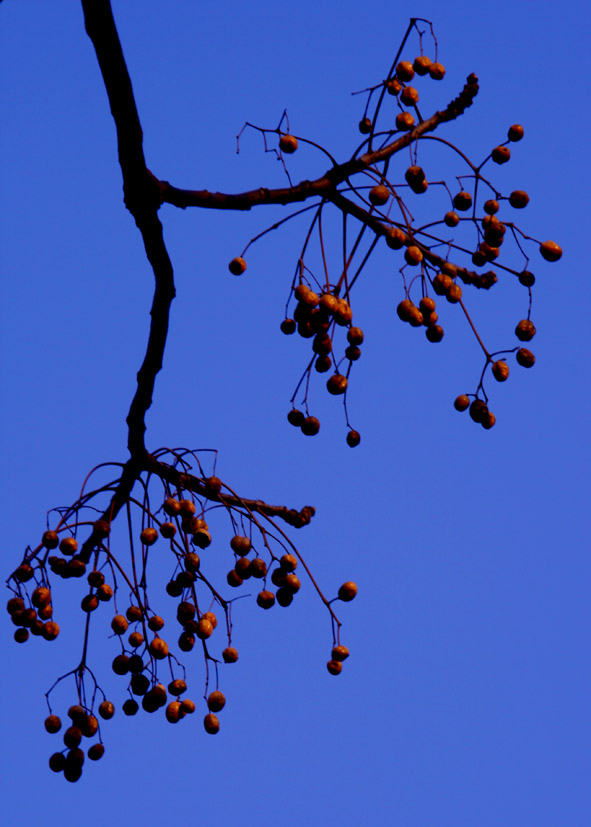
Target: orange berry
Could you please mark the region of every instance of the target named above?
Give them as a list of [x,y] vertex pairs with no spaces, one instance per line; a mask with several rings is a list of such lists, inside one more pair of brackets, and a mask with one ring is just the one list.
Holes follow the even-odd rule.
[[159,535],[156,529],[152,527],[148,527],[143,529],[140,535],[140,540],[144,545],[149,546],[153,545],[157,540]]
[[405,111],[397,114],[395,122],[397,130],[402,131],[407,131],[411,130],[414,125],[415,121],[414,117],[409,111]]
[[492,159],[495,163],[500,164],[504,164],[510,160],[511,153],[508,147],[501,145],[494,148],[491,154]]
[[562,255],[562,250],[559,245],[552,241],[546,241],[540,245],[540,252],[543,258],[551,263],[560,259]]
[[235,257],[229,264],[229,269],[232,274],[236,276],[242,275],[246,271],[247,267],[245,260],[241,257]]
[[207,733],[212,734],[216,734],[219,730],[220,726],[219,721],[216,715],[212,713],[208,713],[204,719],[204,727]]
[[348,602],[354,599],[357,594],[357,586],[354,582],[348,581],[339,587],[338,595],[339,599],[345,602]]
[[492,367],[492,372],[495,379],[500,382],[505,382],[509,375],[509,367],[504,360],[499,360],[494,363]]
[[426,55],[422,55],[416,57],[413,63],[413,68],[417,74],[423,76],[430,72],[432,64],[431,60]]
[[334,660],[327,661],[327,669],[331,675],[335,675],[335,676],[340,674],[342,670],[342,662]]
[[516,359],[519,365],[524,367],[529,368],[533,366],[535,362],[535,357],[533,353],[529,350],[525,348],[520,348],[516,354]]
[[462,394],[455,399],[454,404],[454,408],[458,411],[463,411],[467,409],[470,405],[470,401],[468,395]]
[[289,134],[285,134],[280,136],[279,145],[281,151],[287,154],[291,154],[295,152],[298,146],[298,142],[295,136]]
[[391,194],[389,189],[384,185],[376,185],[369,190],[369,202],[375,206],[380,206],[387,203]]
[[397,64],[396,70],[396,74],[399,80],[405,82],[411,81],[414,76],[415,70],[410,62],[406,61],[402,61]]
[[509,128],[508,133],[508,137],[511,142],[516,142],[522,139],[524,134],[524,127],[518,124],[514,124]]

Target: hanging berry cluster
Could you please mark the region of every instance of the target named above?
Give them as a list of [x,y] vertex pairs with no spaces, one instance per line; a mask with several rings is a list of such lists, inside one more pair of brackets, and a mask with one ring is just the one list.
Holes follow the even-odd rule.
[[[350,652],[340,641],[340,625],[332,602],[353,600],[358,590],[354,582],[344,582],[333,599],[325,598],[299,551],[280,527],[280,520],[297,529],[311,522],[314,508],[297,510],[242,498],[215,475],[215,462],[206,474],[197,451],[163,449],[150,453],[145,444],[145,416],[152,403],[156,377],[162,366],[175,283],[158,213],[160,205],[242,210],[263,204],[311,203],[254,237],[228,268],[237,277],[246,272],[245,252],[254,241],[294,217],[311,212],[312,218],[295,266],[281,332],[310,340],[311,357],[292,397],[288,421],[310,437],[319,432],[320,422],[308,409],[312,375],[324,374],[328,393],[343,399],[349,447],[359,445],[360,435],[349,423],[347,400],[353,366],[359,361],[366,338],[353,310],[352,289],[382,239],[393,256],[396,279],[393,303],[402,322],[424,331],[428,342],[441,343],[447,304],[464,315],[484,355],[484,366],[474,392],[457,396],[454,406],[488,429],[495,424],[484,385],[489,372],[498,383],[509,378],[508,355],[514,353],[517,364],[529,369],[536,359],[525,346],[537,332],[530,318],[534,280],[524,242],[532,242],[502,210],[526,208],[530,197],[521,189],[504,195],[483,173],[486,163],[505,164],[524,133],[520,125],[511,126],[504,140],[477,165],[450,142],[431,133],[468,110],[478,93],[478,79],[471,73],[458,96],[428,118],[419,111],[419,78],[441,81],[445,76],[431,24],[413,17],[386,79],[363,91],[367,102],[358,129],[364,139],[346,162],[338,163],[329,152],[313,142],[291,134],[285,112],[276,129],[257,128],[288,174],[289,187],[233,194],[176,188],[147,169],[142,147],[140,121],[109,1],[82,0],[86,30],[95,48],[116,127],[126,203],[142,236],[155,279],[148,343],[128,416],[128,462],[94,468],[118,468],[116,477],[91,491],[84,490],[73,505],[53,512],[39,544],[29,549],[7,582],[12,594],[7,605],[19,644],[36,637],[51,642],[59,636],[55,580],[80,581],[80,611],[84,621],[82,654],[75,668],[58,679],[46,694],[49,711],[44,728],[55,735],[63,729],[63,747],[51,754],[50,768],[72,782],[80,778],[86,757],[95,762],[104,754],[102,725],[120,710],[127,716],[164,709],[167,721],[174,724],[195,713],[195,702],[187,694],[194,686],[177,654],[199,649],[204,659],[205,731],[216,734],[225,702],[217,666],[238,661],[232,622],[233,593],[255,592],[259,608],[288,607],[300,592],[302,570],[330,613],[333,642],[327,670],[337,676]],[[527,310],[514,329],[520,345],[494,351],[487,349],[467,309],[470,290],[490,290],[507,278],[516,278],[526,292]],[[89,663],[91,634],[102,618],[115,649],[111,670],[120,678],[125,701],[108,699]],[[292,183],[286,161],[303,144],[322,152],[332,164],[321,178]],[[450,149],[464,168],[453,187],[433,175],[424,156],[430,140]],[[324,245],[323,215],[335,208],[342,217],[342,257],[330,262]],[[446,197],[446,205],[424,221],[415,218],[416,201],[436,189]],[[66,688],[70,681],[66,726],[51,705],[55,690]],[[225,582],[218,583],[212,556],[214,547],[229,560]],[[554,241],[536,242],[546,261],[558,261],[562,251]],[[419,35],[418,55],[411,61],[400,59],[413,32]],[[171,633],[164,602],[175,600],[177,627]],[[127,535],[124,540],[113,528],[121,511],[127,515]],[[423,52],[424,22],[431,32],[433,59]],[[225,531],[210,531],[219,511],[230,521]],[[517,268],[504,261],[508,246],[521,258]],[[168,567],[165,584],[158,576],[163,557]],[[409,155],[396,170],[392,160],[402,152]]]
[[[525,289],[526,311],[514,330],[520,342],[530,341],[536,332],[531,317],[533,274],[528,270],[529,258],[523,242],[535,241],[516,226],[510,213],[499,218],[501,207],[519,211],[529,205],[528,193],[517,189],[505,195],[483,174],[488,163],[503,165],[511,159],[510,145],[523,139],[525,129],[516,123],[508,129],[506,140],[495,147],[478,165],[450,142],[430,134],[440,125],[461,115],[472,103],[479,90],[477,75],[470,74],[461,93],[444,109],[425,119],[419,109],[419,83],[423,77],[441,82],[446,68],[437,60],[437,42],[429,21],[412,20],[395,62],[384,81],[366,90],[366,109],[357,127],[365,138],[348,162],[330,168],[322,179],[307,183],[307,190],[320,194],[320,202],[295,213],[286,220],[313,209],[313,218],[300,254],[290,292],[296,306],[280,325],[282,333],[312,340],[312,356],[292,397],[288,421],[310,437],[320,432],[320,421],[308,411],[311,374],[332,372],[325,385],[330,394],[343,397],[348,443],[352,448],[360,443],[360,434],[351,427],[346,404],[353,364],[360,358],[364,332],[353,320],[352,289],[382,237],[389,248],[400,253],[397,317],[414,328],[424,328],[427,341],[437,344],[444,339],[443,309],[436,296],[457,307],[468,323],[484,356],[484,365],[473,394],[461,394],[454,403],[457,410],[469,409],[471,418],[489,430],[495,423],[495,415],[489,410],[485,379],[490,375],[500,383],[509,378],[508,356],[514,354],[517,365],[530,369],[536,360],[530,349],[512,345],[493,351],[485,345],[468,310],[468,289],[489,290],[505,277],[515,277]],[[448,146],[464,167],[455,186],[432,178],[419,163],[419,152],[429,140]],[[343,214],[342,260],[329,267],[323,239],[322,211],[333,206]],[[419,222],[414,214],[421,205],[412,196],[422,196],[431,188],[448,193],[449,210]],[[314,143],[284,132],[285,112],[276,130],[253,127],[264,135],[266,149],[269,136],[279,135],[278,154],[286,169],[284,155],[293,153],[301,142],[322,150]],[[418,32],[420,53],[414,60],[398,60],[412,31]],[[563,252],[554,241],[537,242],[542,257],[550,263],[559,260]],[[513,243],[511,253],[521,256],[521,268],[500,262],[501,249],[509,238]],[[432,36],[434,59],[423,53],[421,22],[427,23]],[[232,260],[228,269],[237,276],[246,271],[245,251],[263,232],[250,241],[242,255]],[[318,237],[319,265],[310,260],[309,243],[314,234]],[[337,351],[335,336],[339,327],[347,328],[345,351]],[[402,152],[409,156],[406,167],[392,167],[393,156]],[[348,231],[348,220],[355,219],[356,229]]]
[[[53,642],[61,630],[54,618],[53,580],[74,578],[84,584],[79,608],[85,619],[83,649],[79,664],[57,680],[46,695],[49,711],[44,727],[52,734],[62,731],[62,719],[52,710],[51,693],[68,678],[72,681],[71,705],[67,712],[69,723],[62,732],[63,748],[50,755],[49,767],[71,781],[80,779],[85,757],[96,762],[104,753],[102,723],[112,718],[118,706],[125,716],[165,709],[166,720],[175,724],[196,710],[195,702],[187,695],[188,681],[185,667],[175,652],[189,654],[197,645],[204,658],[205,732],[215,735],[220,727],[218,716],[227,701],[219,686],[218,664],[234,664],[240,655],[234,645],[231,589],[255,593],[258,606],[268,611],[276,604],[288,608],[301,589],[300,567],[327,608],[332,622],[333,641],[328,673],[338,675],[349,652],[340,642],[340,623],[332,607],[334,600],[351,601],[358,591],[353,582],[344,583],[332,601],[325,598],[298,550],[277,523],[277,517],[296,527],[308,524],[315,510],[308,506],[298,512],[241,499],[216,476],[205,476],[197,452],[176,451],[163,462],[164,452],[157,452],[160,476],[140,477],[144,496],[139,501],[130,496],[126,505],[129,540],[122,545],[112,539],[109,519],[91,520],[101,497],[112,488],[113,482],[81,496],[70,508],[60,510],[56,526],[45,531],[37,548],[29,549],[8,582],[13,594],[6,606],[16,630],[13,638],[22,644],[34,636]],[[89,663],[90,633],[93,620],[106,614],[115,652],[111,670],[122,679],[123,701],[108,699]],[[222,510],[230,522],[229,531],[213,540],[208,520]],[[163,589],[152,583],[151,572],[166,555],[170,578]],[[230,565],[224,584],[214,583],[209,571],[222,553]],[[175,601],[177,629],[168,629],[166,602]],[[161,492],[153,511],[149,489],[155,485]],[[197,466],[199,477],[193,474],[192,460]],[[81,546],[77,538],[91,535]]]

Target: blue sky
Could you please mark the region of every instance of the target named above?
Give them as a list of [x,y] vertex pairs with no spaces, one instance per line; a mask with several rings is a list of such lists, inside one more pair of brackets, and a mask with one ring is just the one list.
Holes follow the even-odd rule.
[[[4,626],[2,798],[10,827],[40,817],[48,827],[148,819],[172,823],[181,817],[226,824],[363,824],[438,827],[450,825],[588,825],[590,818],[589,518],[588,261],[586,221],[588,191],[588,12],[582,4],[496,2],[467,11],[458,1],[364,11],[348,2],[169,4],[113,4],[144,130],[147,163],[157,176],[178,186],[226,191],[285,185],[284,172],[254,133],[245,133],[237,156],[235,137],[246,120],[273,128],[287,107],[292,130],[344,158],[358,145],[363,102],[349,94],[384,78],[411,14],[433,20],[447,79],[425,88],[425,105],[440,109],[457,93],[469,71],[480,76],[480,93],[472,109],[440,133],[480,160],[504,138],[509,124],[523,123],[526,134],[509,163],[490,172],[504,190],[526,189],[532,201],[519,217],[526,233],[562,244],[564,257],[552,266],[533,253],[536,365],[489,389],[498,424],[488,433],[452,409],[456,394],[474,389],[482,363],[476,345],[454,307],[443,307],[445,340],[436,346],[396,318],[400,281],[390,254],[379,252],[357,285],[355,313],[367,337],[352,379],[348,404],[352,423],[363,435],[358,449],[347,448],[341,407],[317,381],[311,398],[322,432],[309,440],[286,423],[290,397],[308,358],[308,343],[278,332],[306,225],[296,220],[250,249],[246,275],[236,280],[226,269],[250,238],[286,213],[276,206],[237,215],[163,207],[160,212],[177,283],[169,343],[148,421],[147,444],[218,448],[218,475],[246,495],[293,506],[316,505],[316,518],[293,536],[319,582],[332,594],[345,579],[358,582],[359,596],[341,609],[342,639],[353,653],[337,679],[325,672],[331,641],[329,617],[307,582],[290,609],[262,612],[252,601],[238,601],[233,614],[240,663],[222,670],[221,686],[228,699],[219,735],[210,738],[201,727],[202,711],[173,728],[159,715],[117,716],[103,728],[107,754],[73,786],[48,771],[47,761],[59,737],[44,733],[44,691],[75,663],[82,642],[81,583],[67,580],[55,588],[61,634],[55,643],[14,644],[8,614]],[[100,462],[126,460],[125,418],[144,347],[153,285],[138,233],[122,202],[113,125],[79,4],[5,1],[0,7],[4,174],[2,348],[5,573],[16,567],[27,544],[37,544],[50,508],[73,502],[88,470]],[[474,318],[486,338],[503,348],[525,308],[523,292],[501,282],[489,296],[474,298]],[[95,626],[92,660],[114,702],[125,697],[109,666],[114,653],[107,607]],[[321,155],[301,147],[288,163],[293,179],[317,177],[326,167]],[[202,662],[186,656],[195,702],[202,692]],[[438,175],[452,181],[458,167],[442,155]],[[55,703],[63,711],[72,702],[66,692]]]

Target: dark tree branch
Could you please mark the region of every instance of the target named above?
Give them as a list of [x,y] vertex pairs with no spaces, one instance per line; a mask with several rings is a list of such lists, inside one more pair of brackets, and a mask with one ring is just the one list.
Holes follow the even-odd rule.
[[144,437],[146,428],[145,415],[151,405],[156,375],[161,370],[168,329],[170,305],[175,295],[173,270],[163,238],[162,227],[157,215],[159,204],[157,181],[147,168],[143,152],[143,135],[130,79],[112,14],[109,0],[82,0],[86,30],[94,45],[116,127],[119,159],[123,177],[124,202],[133,216],[142,236],[147,256],[154,272],[155,288],[151,312],[151,321],[146,354],[137,376],[137,389],[131,404],[127,419],[128,429],[128,447],[132,458],[146,454]]
[[465,111],[471,104],[478,91],[477,78],[472,74],[468,78],[460,94],[442,111],[438,111],[432,116],[381,149],[364,154],[360,157],[332,167],[322,176],[313,181],[305,180],[291,187],[270,189],[264,187],[237,194],[231,194],[201,190],[189,190],[176,188],[167,181],[159,181],[158,186],[161,201],[184,209],[191,206],[210,209],[231,210],[250,210],[253,206],[279,204],[284,205],[303,201],[309,198],[317,196],[336,203],[337,187],[353,175],[368,170],[375,164],[389,158],[426,133],[434,130],[442,123],[455,119]]

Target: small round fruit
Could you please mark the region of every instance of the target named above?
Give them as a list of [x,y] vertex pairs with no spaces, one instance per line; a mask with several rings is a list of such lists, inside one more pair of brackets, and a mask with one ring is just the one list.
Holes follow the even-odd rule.
[[282,569],[286,572],[293,572],[297,567],[298,562],[296,556],[288,553],[281,556],[280,565]]
[[71,749],[78,747],[82,739],[82,733],[80,729],[75,726],[71,726],[66,730],[64,734],[63,739],[65,746]]
[[535,325],[531,321],[527,319],[522,319],[517,325],[515,329],[515,333],[517,337],[520,341],[530,341],[534,336],[536,332]]
[[419,303],[419,307],[424,315],[428,315],[432,314],[435,309],[436,305],[435,301],[430,297],[422,297]]
[[339,374],[335,374],[331,376],[327,382],[327,389],[330,394],[335,395],[339,395],[344,394],[347,388],[348,384],[348,379],[343,375]]
[[220,691],[216,690],[216,691],[211,692],[207,700],[208,709],[212,712],[216,712],[220,711],[224,708],[226,701],[224,694]]
[[291,335],[295,332],[296,328],[296,324],[295,319],[287,318],[282,321],[280,326],[281,332],[287,335]]
[[284,586],[290,591],[295,594],[300,590],[301,586],[301,582],[295,574],[292,573],[285,576],[285,581]]
[[29,633],[28,629],[24,628],[17,628],[14,633],[14,640],[18,643],[22,643],[26,642],[29,638]]
[[492,367],[492,372],[495,379],[500,382],[505,382],[509,375],[509,367],[504,360],[495,361]]
[[371,120],[367,117],[363,117],[359,123],[358,127],[361,134],[370,134],[372,126]]
[[533,353],[529,350],[525,348],[520,348],[516,354],[516,359],[519,365],[524,367],[529,368],[533,366],[535,362],[535,357]]
[[42,543],[45,548],[50,549],[54,549],[58,546],[59,540],[57,532],[50,530],[43,533],[42,539]]
[[509,197],[509,202],[512,207],[517,209],[521,209],[526,207],[529,202],[529,198],[528,193],[524,191],[517,190],[512,192]]
[[511,156],[511,152],[507,146],[500,145],[494,148],[491,154],[492,159],[495,163],[499,164],[503,164],[509,161]]
[[128,699],[122,704],[122,709],[123,713],[127,716],[134,716],[139,711],[139,706],[137,702],[133,699]]
[[363,343],[364,339],[364,334],[361,328],[357,327],[351,327],[347,332],[347,338],[348,342],[352,345],[359,345]]
[[446,71],[444,66],[441,63],[435,62],[430,65],[429,74],[432,79],[439,80],[443,79]]
[[384,185],[376,185],[369,190],[369,201],[375,206],[381,206],[387,203],[391,194],[389,189]]
[[274,605],[275,601],[275,595],[271,592],[266,590],[262,590],[257,596],[257,603],[261,608],[266,609],[270,609]]
[[179,649],[184,652],[188,652],[192,650],[195,644],[195,636],[187,632],[183,632],[179,637],[178,642]]
[[393,96],[398,95],[402,88],[402,85],[398,79],[395,77],[389,79],[386,83],[386,89],[388,93]]
[[485,212],[489,215],[493,215],[497,213],[499,209],[499,202],[493,199],[490,199],[484,202],[483,208]]
[[105,578],[102,572],[94,570],[88,574],[87,579],[88,584],[93,588],[97,588],[104,584]]
[[349,651],[347,647],[342,645],[338,645],[332,648],[332,661],[343,661],[349,657]]
[[175,535],[177,530],[174,524],[170,522],[165,522],[160,525],[160,532],[162,536],[166,539],[172,539]]
[[278,588],[276,595],[276,600],[279,606],[284,607],[288,607],[293,601],[293,595],[294,593],[284,586]]
[[472,420],[478,423],[483,422],[488,412],[488,408],[486,404],[483,400],[479,399],[475,399],[471,404],[469,409],[469,413]]
[[409,322],[411,317],[411,312],[414,306],[412,302],[408,298],[400,302],[397,306],[397,314],[400,319],[405,322]]
[[122,676],[129,672],[129,656],[122,654],[115,657],[112,663],[112,669],[115,674]]
[[95,743],[88,749],[87,754],[89,759],[93,761],[101,760],[105,750],[103,743]]
[[495,425],[496,419],[495,415],[488,410],[481,423],[481,424],[484,429],[489,430]]
[[425,332],[426,337],[430,343],[437,343],[441,341],[444,336],[444,330],[440,325],[436,324],[434,325],[429,325]]
[[157,540],[159,535],[157,530],[153,527],[147,527],[141,531],[140,540],[144,545],[149,546],[153,545]]
[[346,441],[349,447],[355,447],[360,444],[360,435],[358,431],[351,429],[347,434]]
[[455,283],[452,283],[447,290],[446,295],[447,301],[451,303],[455,303],[459,302],[462,296],[462,291],[461,286]]
[[318,418],[311,416],[307,416],[304,420],[301,426],[302,433],[306,435],[310,436],[317,435],[320,429],[320,424]]
[[342,670],[342,662],[335,660],[331,660],[327,662],[327,669],[331,675],[335,675],[335,676],[340,674]]
[[65,769],[66,763],[66,758],[64,754],[60,752],[56,752],[50,756],[49,763],[50,769],[54,772],[61,772]]
[[432,64],[430,58],[425,55],[417,56],[413,62],[413,67],[415,71],[418,75],[423,76],[430,72]]
[[403,104],[408,106],[413,105],[417,103],[419,99],[419,94],[417,89],[411,86],[407,86],[402,89],[400,95],[400,99]]
[[178,696],[182,694],[186,691],[187,687],[186,682],[181,679],[175,679],[169,683],[168,688],[169,693],[174,696]]
[[112,587],[108,584],[104,584],[97,588],[96,594],[99,600],[103,602],[108,602],[113,596],[113,592]]
[[99,706],[98,710],[100,717],[106,720],[110,719],[114,716],[115,710],[114,704],[110,701],[104,700]]
[[56,715],[49,715],[45,720],[44,725],[47,732],[52,734],[57,733],[61,729],[62,723],[60,718]]
[[556,243],[552,241],[546,241],[540,245],[540,252],[543,258],[551,263],[560,259],[562,255],[562,250],[560,246]]
[[280,136],[279,145],[281,151],[287,154],[291,154],[295,152],[298,146],[298,142],[295,136],[289,134],[285,134]]
[[99,597],[95,594],[89,594],[84,596],[81,602],[81,608],[83,612],[89,613],[93,612],[98,608],[99,604]]
[[249,566],[249,572],[250,576],[260,579],[266,575],[267,571],[267,567],[265,562],[261,557],[257,557],[250,561]]
[[458,411],[462,412],[468,409],[470,405],[470,401],[468,395],[462,394],[455,398],[454,404],[454,408]]
[[467,211],[472,205],[472,196],[466,191],[460,191],[454,196],[453,201],[454,207],[458,210],[463,211]]
[[243,580],[235,569],[231,569],[227,574],[226,581],[230,587],[237,588],[243,584]]
[[115,615],[111,622],[111,627],[113,631],[116,635],[123,635],[127,630],[129,625],[126,617],[122,615]]
[[408,111],[404,111],[397,114],[395,122],[397,130],[402,131],[408,131],[412,129],[414,125],[415,120],[412,114]]
[[357,586],[354,582],[348,581],[339,587],[338,595],[339,599],[345,602],[348,602],[354,599],[357,594]]
[[166,499],[163,505],[163,509],[166,514],[171,517],[177,516],[181,511],[181,505],[179,501],[171,497]]
[[182,713],[187,714],[193,714],[195,711],[195,704],[192,700],[188,699],[183,699],[181,702],[181,709]]
[[210,734],[216,734],[219,730],[220,726],[219,721],[216,715],[212,713],[208,713],[204,719],[204,727],[206,732]]
[[529,288],[535,284],[535,278],[534,274],[528,271],[522,271],[519,275],[519,280],[520,284]]
[[24,600],[19,597],[15,597],[9,599],[7,603],[7,610],[10,615],[12,615],[17,611],[23,610],[25,606]]
[[31,597],[31,601],[32,605],[39,608],[51,602],[51,593],[49,588],[45,587],[37,587],[33,592]]
[[304,413],[294,408],[288,413],[287,418],[290,424],[294,425],[296,427],[301,427],[305,419]]
[[181,707],[181,703],[177,701],[173,701],[168,704],[166,710],[165,715],[168,722],[172,723],[176,723],[183,717]]
[[76,552],[78,548],[78,544],[76,538],[69,536],[62,539],[59,545],[60,550],[64,555],[68,556],[72,555]]
[[223,650],[222,655],[223,659],[225,663],[235,663],[238,659],[238,651],[233,647],[228,647]]
[[387,245],[392,249],[401,249],[406,239],[406,234],[401,230],[399,228],[390,226],[386,229],[385,236]]
[[166,641],[160,638],[155,638],[149,643],[148,649],[151,655],[157,660],[161,660],[167,657],[169,653],[168,645],[167,645]]
[[423,254],[419,247],[412,245],[405,250],[404,257],[407,263],[412,266],[417,266],[423,259]]
[[404,82],[409,82],[414,76],[415,70],[410,62],[406,61],[402,61],[397,64],[396,69],[396,74],[399,79]]
[[243,274],[247,268],[245,260],[241,257],[236,257],[230,261],[228,266],[231,273],[236,276],[239,276]]
[[452,211],[448,211],[445,215],[443,220],[447,227],[454,227],[458,225],[460,221],[460,218],[456,212]]
[[139,632],[134,632],[129,635],[128,640],[130,647],[137,648],[143,644],[144,640],[144,636]]
[[513,142],[516,142],[522,139],[524,135],[524,130],[523,126],[518,124],[514,124],[509,128],[508,133],[508,139]]
[[58,624],[51,620],[43,625],[42,635],[45,640],[50,641],[55,640],[59,634],[60,628]]
[[357,346],[350,345],[346,348],[345,353],[346,358],[350,361],[357,361],[361,356],[361,349]]
[[198,624],[198,626],[195,632],[197,637],[202,640],[208,639],[212,634],[214,629],[213,625],[209,620],[205,618],[201,618]]

